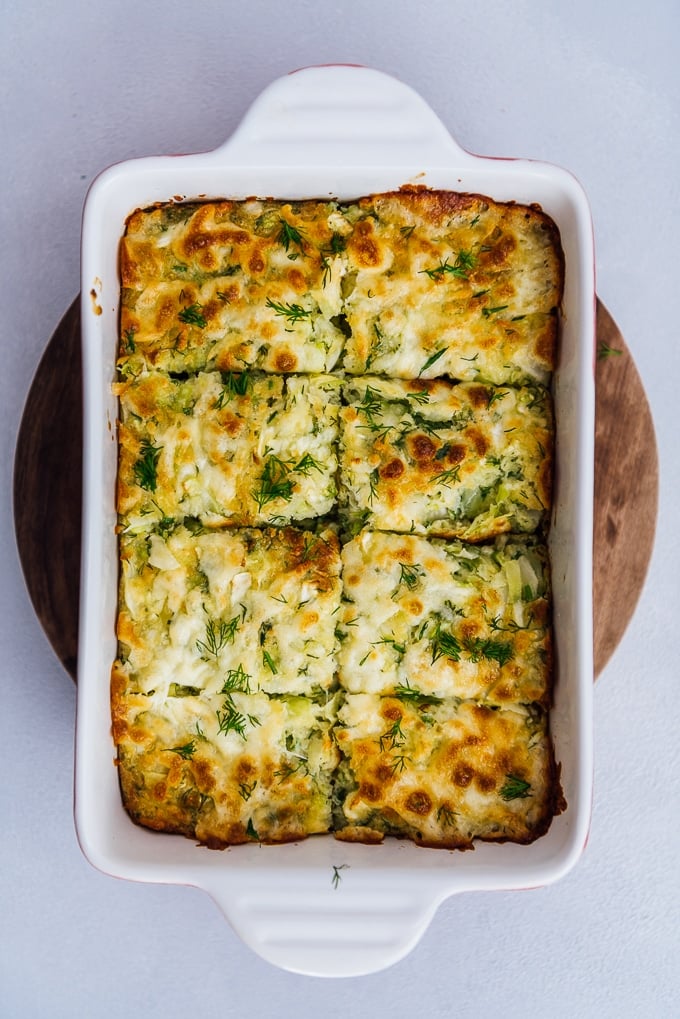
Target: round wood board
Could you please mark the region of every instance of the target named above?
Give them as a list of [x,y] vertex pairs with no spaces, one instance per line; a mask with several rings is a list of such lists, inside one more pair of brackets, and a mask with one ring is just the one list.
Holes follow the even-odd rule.
[[[22,566],[33,605],[52,646],[68,673],[76,680],[79,594],[82,446],[80,311],[77,298],[62,318],[41,359],[26,402],[17,443],[14,478],[15,527]],[[596,676],[601,672],[623,635],[642,589],[653,546],[658,500],[658,461],[653,423],[641,380],[621,333],[605,307],[597,301],[597,327],[594,560],[594,655]]]

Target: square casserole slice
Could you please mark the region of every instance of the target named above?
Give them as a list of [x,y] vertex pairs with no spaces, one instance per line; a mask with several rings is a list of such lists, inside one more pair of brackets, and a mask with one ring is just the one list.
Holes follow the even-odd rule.
[[337,764],[338,753],[330,732],[333,698],[321,704],[305,697],[269,697],[261,693],[248,694],[235,690],[221,694],[165,698],[160,691],[147,694],[124,692],[127,678],[114,670],[112,692],[113,733],[118,752],[118,768],[124,804],[133,820],[151,829],[188,835],[213,848],[252,841],[287,842],[329,830],[331,822],[331,776]]
[[370,376],[344,384],[345,405],[340,412],[342,507],[351,531],[363,526],[378,530],[457,537],[470,541],[480,541],[508,531],[534,532],[544,523],[550,506],[553,454],[551,398],[543,387],[495,387],[472,383],[452,383],[446,380],[388,380]]
[[164,533],[120,536],[121,572],[118,622],[119,658],[116,664],[117,681],[122,692],[140,694],[177,708],[203,698],[219,696],[225,692],[305,695],[324,698],[335,683],[336,617],[340,603],[340,560],[337,536],[330,530],[315,534],[290,528],[192,533],[183,525]]
[[319,517],[329,512],[336,502],[336,440],[341,384],[335,376],[287,376],[205,373],[182,379],[153,371],[116,386],[120,398],[118,508],[126,528],[139,531],[159,524],[162,520],[193,517],[210,526],[280,523]]
[[353,220],[353,231],[346,243],[345,312],[350,332],[342,366],[351,374],[377,373],[393,377],[411,378],[440,376],[498,384],[531,381],[546,383],[555,364],[557,313],[563,290],[563,256],[556,224],[537,207],[495,202],[480,195],[406,190],[362,199],[346,216]]
[[441,702],[413,701],[367,694],[348,695],[340,711],[336,739],[342,754],[336,789],[336,837],[350,841],[379,842],[385,834],[407,836],[419,845],[469,849],[473,839],[530,843],[546,831],[555,812],[560,809],[560,794],[545,715],[539,707],[515,705],[504,710],[451,698]]
[[539,702],[546,707],[550,701],[553,659],[552,650],[548,558],[545,547],[534,538],[500,537],[493,545],[472,546],[457,542],[430,541],[416,536],[363,532],[342,548],[343,599],[338,618],[340,684],[350,693],[391,694],[416,704],[457,697],[495,706]]
[[337,255],[343,245],[342,234],[351,229],[334,203],[306,202],[293,203],[253,201],[241,202],[222,201],[197,204],[173,204],[135,212],[129,219],[119,255],[122,286],[121,335],[118,368],[124,378],[151,369],[175,372],[192,372],[208,369],[241,371],[250,367],[279,373],[331,371],[338,359],[344,339],[342,327],[335,318],[341,311],[341,283],[345,263]]

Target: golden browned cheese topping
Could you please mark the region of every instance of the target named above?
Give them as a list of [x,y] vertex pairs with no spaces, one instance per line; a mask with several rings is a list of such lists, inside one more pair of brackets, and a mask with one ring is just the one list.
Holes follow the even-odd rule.
[[347,265],[343,288],[347,297],[343,308],[351,333],[345,348],[343,367],[352,374],[376,373],[399,378],[428,378],[445,375],[456,379],[500,383],[531,381],[546,383],[554,366],[558,311],[563,289],[563,258],[555,224],[536,207],[495,203],[477,195],[407,190],[361,200],[348,214],[355,226],[347,245]]
[[336,502],[336,443],[341,381],[333,375],[287,376],[203,373],[182,380],[155,371],[116,386],[121,404],[118,510],[128,530],[144,530],[166,519],[193,517],[208,525],[244,525],[318,518],[330,512]]
[[213,849],[246,842],[285,842],[328,831],[345,840],[378,843],[389,833],[432,847],[469,848],[475,839],[529,842],[543,834],[562,805],[548,722],[553,680],[550,580],[546,538],[552,502],[553,424],[550,384],[563,282],[563,259],[556,227],[537,207],[495,202],[482,196],[411,189],[349,201],[228,200],[158,206],[131,214],[120,249],[121,313],[116,392],[120,402],[117,500],[120,559],[118,651],[111,678],[112,721],[123,801],[133,821],[155,830],[186,835]]
[[341,410],[341,479],[349,519],[356,526],[400,532],[439,534],[477,542],[509,531],[534,532],[540,527],[551,504],[552,418],[550,394],[541,387],[494,387],[437,380],[430,382],[390,380],[369,376],[345,384],[344,393],[346,406]]
[[339,837],[352,841],[374,841],[376,833],[404,835],[425,846],[469,848],[474,838],[530,842],[546,830],[555,811],[555,770],[544,713],[538,708],[515,705],[499,711],[470,701],[381,697],[369,694],[349,694],[339,712],[336,740],[343,756],[338,775],[341,805],[336,820]]
[[340,284],[344,268],[336,252],[349,226],[334,204],[313,202],[283,203],[248,201],[163,206],[131,215],[121,249],[122,306],[119,369],[126,377],[153,368],[165,371],[182,372],[210,369],[233,371],[256,368],[272,372],[325,372],[333,368],[341,352],[343,329],[334,320],[341,310]]
[[417,703],[418,699],[460,697],[491,705],[549,703],[552,667],[548,564],[544,548],[532,538],[499,538],[491,545],[472,546],[458,542],[429,541],[415,536],[363,531],[342,549],[344,600],[338,616],[339,677],[342,687],[352,693],[395,694]]

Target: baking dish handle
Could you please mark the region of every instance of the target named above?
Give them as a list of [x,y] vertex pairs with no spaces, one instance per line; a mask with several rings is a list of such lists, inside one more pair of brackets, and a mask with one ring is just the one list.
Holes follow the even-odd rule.
[[353,879],[339,867],[331,872],[330,881],[325,871],[323,881],[295,880],[281,874],[276,885],[258,875],[257,883],[247,884],[239,890],[232,885],[213,884],[209,892],[239,936],[261,957],[284,970],[311,976],[344,977],[373,973],[399,961],[415,946],[429,925],[441,898],[419,892],[413,894],[392,884],[388,889],[382,881],[379,887],[370,880],[370,873],[364,873],[361,881]]
[[233,135],[211,155],[223,165],[275,165],[280,167],[308,165],[348,166],[453,165],[474,161],[475,157],[461,149],[428,104],[412,89],[395,78],[370,68],[353,65],[328,65],[301,69],[273,82],[253,103]]

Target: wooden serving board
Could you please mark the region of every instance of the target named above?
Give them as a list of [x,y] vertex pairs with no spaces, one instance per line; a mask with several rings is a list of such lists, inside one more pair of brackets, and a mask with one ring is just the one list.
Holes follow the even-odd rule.
[[[80,554],[82,444],[80,312],[77,298],[63,317],[44,352],[28,395],[17,442],[14,479],[14,504],[16,536],[25,579],[36,612],[52,646],[68,673],[76,680]],[[604,306],[597,301],[597,331],[595,477],[594,574],[594,640],[595,676],[601,672],[623,635],[642,589],[653,545],[658,502],[658,461],[653,423],[641,380],[621,333]]]

